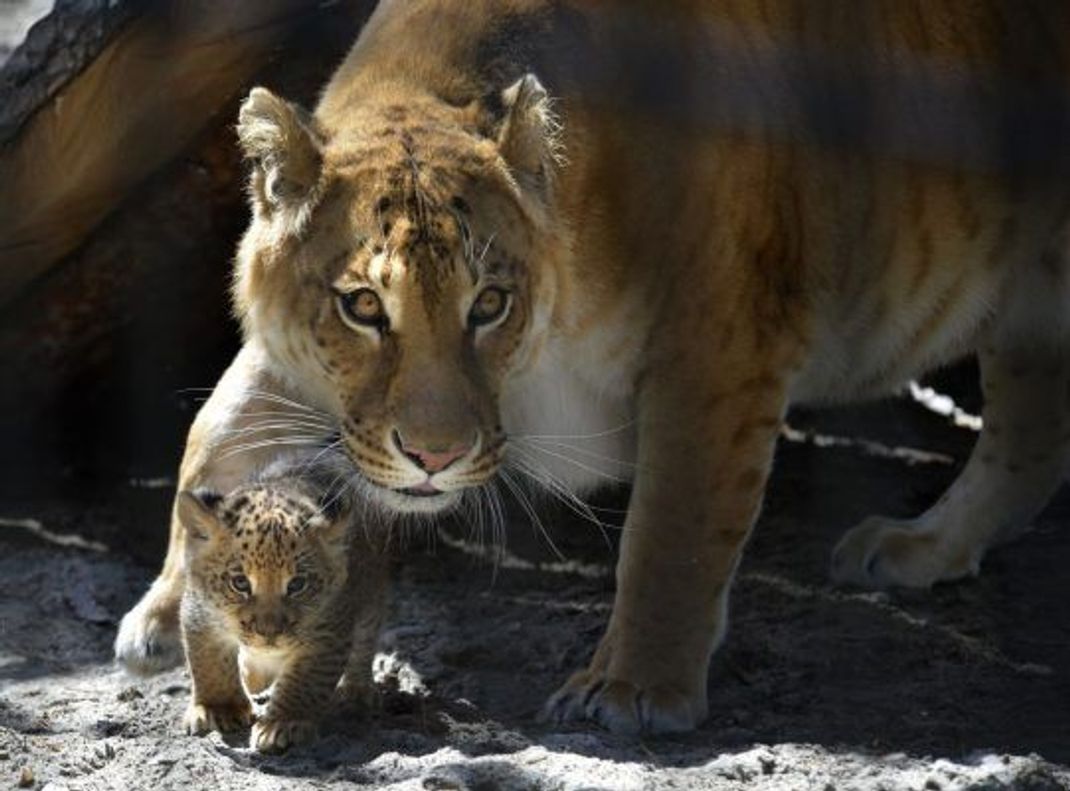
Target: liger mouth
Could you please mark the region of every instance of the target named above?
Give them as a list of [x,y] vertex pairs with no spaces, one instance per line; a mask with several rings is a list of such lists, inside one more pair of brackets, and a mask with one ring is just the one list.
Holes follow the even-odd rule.
[[408,496],[423,498],[433,498],[445,494],[445,492],[437,488],[429,481],[425,481],[417,486],[396,490]]

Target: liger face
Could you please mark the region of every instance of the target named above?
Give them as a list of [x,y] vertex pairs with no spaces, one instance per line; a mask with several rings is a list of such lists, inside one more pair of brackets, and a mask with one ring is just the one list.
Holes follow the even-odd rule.
[[539,281],[529,259],[531,236],[522,213],[503,188],[480,181],[480,158],[437,166],[417,163],[411,140],[394,166],[369,170],[339,168],[309,224],[308,237],[292,247],[289,268],[299,274],[299,302],[288,307],[268,333],[319,394],[339,421],[342,444],[358,471],[367,497],[393,512],[436,512],[457,503],[463,490],[488,482],[501,463],[505,438],[499,420],[498,395],[507,377],[521,364],[532,342],[532,319],[539,296]]

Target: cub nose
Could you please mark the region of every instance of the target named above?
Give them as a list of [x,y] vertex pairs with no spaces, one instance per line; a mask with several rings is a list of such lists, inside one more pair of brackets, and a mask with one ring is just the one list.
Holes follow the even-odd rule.
[[474,445],[474,441],[467,443],[456,443],[446,446],[425,447],[415,443],[410,443],[403,438],[399,431],[395,429],[393,433],[394,442],[399,451],[423,470],[431,474],[439,472],[469,453]]
[[254,616],[251,623],[252,631],[261,637],[268,639],[277,638],[285,632],[288,627],[285,617],[276,614]]

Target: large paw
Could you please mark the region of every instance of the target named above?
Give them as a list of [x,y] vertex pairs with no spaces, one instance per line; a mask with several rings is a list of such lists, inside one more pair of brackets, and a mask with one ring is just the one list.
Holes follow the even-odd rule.
[[114,646],[115,658],[126,670],[139,675],[147,675],[157,673],[180,664],[183,654],[178,624],[177,606],[156,595],[150,590],[135,607],[122,618]]
[[869,588],[901,587],[927,588],[937,582],[957,579],[978,573],[978,560],[969,551],[953,551],[940,542],[941,531],[928,524],[923,528],[917,521],[897,520],[882,517],[870,517],[846,534],[834,550],[832,560],[832,577],[836,582],[853,584]]
[[604,671],[589,669],[574,674],[547,702],[540,715],[540,720],[558,723],[582,720],[594,721],[614,733],[626,735],[679,733],[692,730],[707,717],[708,706],[704,690],[689,692],[666,685],[641,686],[626,680],[609,678]]
[[203,735],[212,731],[229,732],[239,731],[249,726],[252,722],[252,712],[250,706],[247,702],[221,705],[211,705],[191,703],[187,709],[184,719],[184,724],[186,731],[189,735]]
[[318,732],[317,724],[310,720],[294,720],[263,718],[254,723],[250,737],[250,746],[260,752],[268,753],[281,752],[293,746],[314,740]]

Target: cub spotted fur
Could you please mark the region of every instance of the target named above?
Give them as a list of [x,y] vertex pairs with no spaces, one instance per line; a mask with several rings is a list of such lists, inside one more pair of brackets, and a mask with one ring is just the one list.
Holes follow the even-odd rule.
[[[247,343],[289,398],[332,416],[370,502],[390,512],[442,512],[496,477],[533,474],[556,490],[580,491],[635,473],[621,545],[613,613],[592,659],[552,697],[545,713],[554,719],[591,719],[621,732],[689,730],[707,714],[707,661],[725,633],[731,581],[762,501],[781,421],[790,405],[840,402],[889,391],[932,366],[976,350],[981,361],[985,427],[961,476],[940,501],[914,520],[871,519],[850,532],[833,554],[836,577],[870,586],[925,586],[975,573],[988,546],[1030,521],[1056,489],[1070,448],[1070,196],[1065,99],[1070,88],[1070,5],[1039,0],[892,0],[831,4],[800,0],[682,0],[606,3],[565,0],[388,0],[380,5],[311,115],[259,87],[240,108],[239,135],[251,167],[252,220],[238,252],[234,292]],[[165,572],[123,624],[117,652],[137,666],[168,633],[181,577],[181,520],[175,520]],[[192,477],[215,453],[206,440],[184,470]]]
[[[345,696],[363,698],[371,692],[371,667],[384,607],[387,575],[384,540],[351,519],[351,507],[329,486],[331,478],[316,482],[306,463],[270,470],[264,476],[223,496],[202,490],[178,494],[177,511],[186,526],[186,583],[181,605],[182,638],[193,683],[192,699],[184,721],[190,733],[235,729],[252,723],[251,746],[262,751],[281,750],[311,738],[342,677],[341,690]],[[266,701],[254,720],[252,702],[265,695]]]

